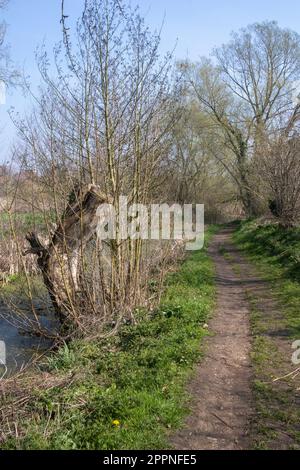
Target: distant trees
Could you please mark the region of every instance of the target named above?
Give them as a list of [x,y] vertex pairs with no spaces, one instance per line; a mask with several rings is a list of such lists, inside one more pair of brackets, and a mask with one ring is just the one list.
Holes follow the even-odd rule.
[[[72,330],[84,332],[111,325],[117,328],[123,320],[135,321],[135,309],[152,301],[159,294],[170,251],[170,245],[153,245],[138,237],[133,240],[122,235],[121,211],[119,205],[120,196],[127,196],[129,204],[136,208],[129,218],[133,225],[138,218],[139,204],[156,203],[206,203],[207,222],[222,220],[224,215],[239,204],[236,214],[241,214],[241,206],[248,217],[269,209],[285,228],[296,223],[299,216],[300,184],[299,141],[299,105],[295,102],[300,74],[300,38],[298,34],[281,28],[274,22],[254,24],[232,35],[231,41],[214,51],[213,58],[194,63],[180,62],[174,75],[172,55],[159,55],[160,34],[150,32],[138,10],[128,6],[125,0],[87,0],[75,31],[69,30],[67,17],[62,0],[62,41],[54,50],[55,74],[46,51],[41,51],[38,62],[43,84],[32,113],[16,121],[20,140],[15,150],[23,172],[5,180],[10,229],[17,242],[17,256],[25,251],[16,233],[13,210],[25,207],[31,212],[33,229],[27,236],[27,253],[36,256],[44,282],[56,311],[68,334]],[[112,202],[116,211],[115,239],[102,242],[95,235],[97,206],[104,202]],[[28,298],[32,301],[32,280],[23,258],[19,264],[25,273]],[[154,273],[159,279],[154,295],[151,289]]]
[[253,164],[259,154],[258,149],[266,134],[280,125],[283,116],[291,112],[300,74],[300,38],[297,33],[281,28],[274,22],[266,22],[252,25],[233,35],[229,43],[214,51],[214,61],[204,59],[199,64],[186,64],[186,77],[193,95],[197,97],[200,107],[210,118],[215,131],[215,135],[229,151],[230,159],[225,149],[222,155],[217,156],[217,160],[222,163],[238,187],[240,197],[247,215],[256,215],[258,207],[259,189],[256,184]]
[[205,143],[207,137],[205,117],[197,108],[194,103],[185,104],[182,108],[180,115],[180,119],[175,123],[170,137],[172,141],[173,150],[170,154],[170,161],[169,165],[172,176],[170,179],[171,186],[169,196],[170,200],[183,204],[186,203],[193,203],[203,197],[203,192],[206,186],[209,169],[211,165],[211,157],[208,152]]
[[[168,200],[183,204],[204,203],[207,223],[218,220],[224,220],[221,214],[223,205],[236,200],[236,191],[221,165],[216,165],[215,154],[219,153],[218,143],[215,139],[210,120],[199,108],[197,101],[192,99],[183,92],[180,117],[175,124],[170,135],[172,146],[168,163],[168,170],[169,176],[166,182]],[[225,158],[224,148],[221,152]]]

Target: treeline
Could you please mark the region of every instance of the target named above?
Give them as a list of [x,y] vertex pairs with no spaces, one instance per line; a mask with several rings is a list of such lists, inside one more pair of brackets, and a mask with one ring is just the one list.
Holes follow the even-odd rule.
[[[95,236],[95,212],[100,202],[111,202],[117,207],[120,196],[126,195],[132,204],[165,203],[205,203],[208,223],[241,216],[250,217],[271,213],[285,229],[297,223],[299,215],[300,180],[299,131],[300,102],[297,95],[300,73],[300,37],[296,32],[281,28],[274,22],[254,24],[233,34],[229,43],[213,51],[212,56],[197,63],[175,60],[172,54],[160,55],[160,33],[150,31],[138,9],[132,9],[124,0],[87,0],[75,31],[70,28],[62,0],[62,40],[55,49],[53,61],[44,50],[39,54],[38,63],[43,85],[32,112],[20,119],[12,117],[20,134],[12,155],[21,173],[4,171],[2,177],[2,210],[12,238],[17,243],[16,256],[22,258],[21,271],[25,274],[27,294],[30,299],[34,277],[23,258],[25,234],[16,215],[22,212],[32,213],[32,232],[26,237],[31,247],[26,251],[37,260],[47,289],[67,337],[74,331],[86,333],[112,325],[116,329],[123,321],[136,322],[136,308],[152,305],[155,298],[159,298],[165,273],[181,250],[180,246],[169,243],[153,244],[142,240],[123,240],[119,233],[113,242],[102,244]],[[36,327],[41,331],[37,314],[33,311]]]

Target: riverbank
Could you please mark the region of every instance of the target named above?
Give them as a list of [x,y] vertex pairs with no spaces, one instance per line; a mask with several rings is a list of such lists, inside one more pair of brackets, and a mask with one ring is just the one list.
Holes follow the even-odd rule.
[[[210,227],[207,234],[206,249],[191,253],[175,273],[169,276],[160,308],[151,313],[143,311],[138,312],[139,322],[136,326],[124,326],[116,337],[94,342],[76,341],[54,353],[40,369],[40,379],[31,385],[30,395],[20,411],[16,408],[17,436],[14,430],[3,434],[1,448],[12,449],[163,449],[168,446],[168,435],[180,426],[187,411],[188,397],[185,388],[188,378],[192,375],[195,365],[201,359],[201,350],[199,346],[208,334],[206,323],[213,309],[215,299],[214,272],[213,264],[207,252],[207,244],[215,229]],[[8,395],[2,401],[1,408],[13,405],[13,397]]]

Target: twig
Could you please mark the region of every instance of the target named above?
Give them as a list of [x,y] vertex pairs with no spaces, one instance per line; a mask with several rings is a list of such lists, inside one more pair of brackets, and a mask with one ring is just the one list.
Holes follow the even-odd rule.
[[276,382],[287,378],[291,376],[292,376],[292,381],[300,372],[300,368],[296,369],[296,370],[291,372],[291,373],[284,375],[286,376],[279,377],[273,380],[273,382]]

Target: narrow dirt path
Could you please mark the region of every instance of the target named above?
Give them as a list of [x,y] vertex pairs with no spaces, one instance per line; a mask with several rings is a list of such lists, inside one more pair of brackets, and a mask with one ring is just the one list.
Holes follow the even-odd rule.
[[234,270],[230,258],[237,251],[231,241],[232,230],[228,228],[218,233],[212,242],[209,251],[214,261],[216,269],[217,307],[213,318],[210,323],[210,329],[215,335],[207,339],[205,359],[198,367],[195,377],[190,385],[189,392],[194,399],[192,405],[192,412],[187,421],[184,429],[173,438],[172,445],[179,450],[236,450],[249,448],[249,442],[248,427],[252,412],[251,380],[252,374],[250,359],[251,346],[250,325],[250,308],[245,291],[249,284],[258,285],[260,281],[256,279],[243,279]]

